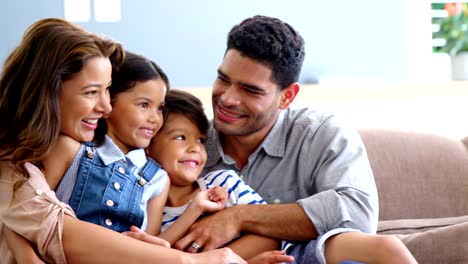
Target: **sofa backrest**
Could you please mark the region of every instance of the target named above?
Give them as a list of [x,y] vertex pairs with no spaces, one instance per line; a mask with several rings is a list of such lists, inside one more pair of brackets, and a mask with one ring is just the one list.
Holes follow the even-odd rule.
[[367,150],[376,181],[379,194],[380,212],[380,220],[427,218],[444,217],[468,215],[468,138],[461,140],[436,135],[411,132],[366,129],[359,131]]

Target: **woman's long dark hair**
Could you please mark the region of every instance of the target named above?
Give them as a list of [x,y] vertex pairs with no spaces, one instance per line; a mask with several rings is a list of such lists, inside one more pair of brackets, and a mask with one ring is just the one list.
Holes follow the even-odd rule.
[[61,127],[59,97],[63,88],[63,82],[76,76],[90,59],[96,57],[109,57],[113,65],[121,65],[124,55],[124,50],[120,44],[88,32],[77,26],[62,19],[50,18],[40,20],[30,26],[26,31],[21,42],[6,59],[0,78],[0,115],[2,122],[0,129],[0,161],[10,161],[19,171],[24,171],[23,164],[29,162],[43,169],[43,163],[59,134]]

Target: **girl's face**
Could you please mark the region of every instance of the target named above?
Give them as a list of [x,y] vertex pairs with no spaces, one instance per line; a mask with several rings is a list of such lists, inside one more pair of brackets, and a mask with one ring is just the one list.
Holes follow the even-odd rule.
[[174,113],[170,113],[167,118],[163,129],[157,133],[148,149],[149,155],[157,161],[167,172],[171,180],[171,185],[183,187],[192,184],[199,176],[206,162],[207,156],[205,145],[205,137],[194,123],[182,114]]
[[146,148],[155,134],[161,128],[163,121],[162,111],[164,106],[164,101],[166,93],[166,84],[160,79],[143,82],[139,82],[131,89],[116,95],[112,102],[113,109],[107,120],[108,129],[107,134],[121,150],[125,153],[133,149],[142,148]]
[[111,108],[108,87],[111,81],[111,64],[108,58],[102,57],[97,57],[91,59],[85,64],[80,72],[72,79],[63,82],[63,87],[59,97],[60,107],[61,133],[69,136],[78,141],[85,142],[93,139],[98,120],[111,111]]

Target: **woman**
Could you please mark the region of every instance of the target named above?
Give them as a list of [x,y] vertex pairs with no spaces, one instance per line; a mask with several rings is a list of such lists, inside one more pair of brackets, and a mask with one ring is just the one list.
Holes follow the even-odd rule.
[[[199,263],[245,263],[228,248],[200,254],[191,254],[139,241],[96,225],[77,220],[70,208],[57,199],[45,180],[44,174],[52,173],[56,167],[63,164],[51,164],[47,157],[54,149],[54,144],[61,133],[79,141],[89,141],[93,138],[98,119],[107,115],[111,110],[107,88],[111,81],[111,64],[119,65],[122,61],[124,54],[122,47],[117,43],[103,39],[61,19],[43,19],[33,24],[26,32],[20,44],[7,58],[0,79],[0,115],[2,119],[2,125],[0,129],[0,219],[3,226],[0,236],[0,255],[3,263],[13,263],[14,259],[5,240],[7,233],[9,238],[16,233],[21,235],[31,242],[44,261],[54,263],[122,263],[143,262],[182,263],[186,262]],[[20,261],[22,256],[15,256]],[[16,239],[15,242],[26,240]]]

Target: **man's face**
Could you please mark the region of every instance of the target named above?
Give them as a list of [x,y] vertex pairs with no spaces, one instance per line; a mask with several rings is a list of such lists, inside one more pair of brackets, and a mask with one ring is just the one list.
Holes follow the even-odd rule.
[[252,135],[257,132],[263,136],[268,132],[275,122],[280,109],[280,105],[281,93],[276,83],[272,81],[272,70],[267,66],[243,55],[237,50],[231,49],[226,53],[221,66],[218,71],[218,76],[213,85],[212,98],[214,120],[214,125],[218,132],[228,136],[245,136]]

